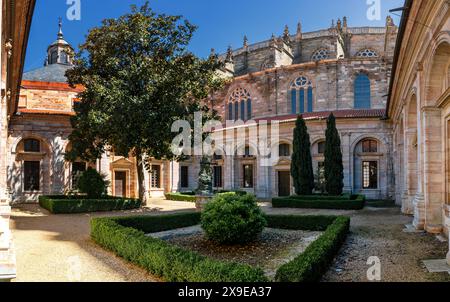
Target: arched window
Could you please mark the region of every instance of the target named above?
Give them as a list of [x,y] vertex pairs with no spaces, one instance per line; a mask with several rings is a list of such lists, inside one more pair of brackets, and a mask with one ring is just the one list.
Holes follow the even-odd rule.
[[40,142],[39,140],[35,139],[25,139],[24,142],[24,151],[27,152],[31,152],[38,153],[41,151]]
[[303,76],[296,79],[290,88],[290,95],[291,113],[296,114],[308,112],[313,112],[313,91],[312,82],[306,77]]
[[279,156],[282,157],[289,157],[291,155],[290,150],[290,145],[288,144],[280,144],[279,147]]
[[371,108],[371,85],[369,77],[365,74],[361,74],[356,77],[354,84],[354,105],[355,109],[367,109]]
[[62,51],[60,57],[61,58],[60,63],[67,64],[68,64],[68,56],[66,52],[64,51]]
[[252,106],[250,93],[246,89],[242,88],[238,88],[232,92],[230,96],[228,102],[228,116],[229,120],[236,120],[240,119],[244,121],[251,119],[252,115]]
[[55,50],[56,51],[52,51],[50,57],[50,64],[54,64],[57,63],[58,55],[57,51]]
[[325,141],[321,141],[323,142],[319,142],[317,145],[317,154],[321,154],[321,155],[325,153]]
[[361,58],[374,58],[378,57],[378,56],[377,52],[371,49],[362,49],[364,50],[360,50],[356,55],[356,57]]
[[325,49],[320,49],[316,51],[315,51],[311,58],[313,62],[314,61],[319,61],[324,60],[329,58],[328,51]]
[[362,141],[362,152],[365,153],[377,153],[378,151],[378,144],[376,140],[370,139],[366,139]]

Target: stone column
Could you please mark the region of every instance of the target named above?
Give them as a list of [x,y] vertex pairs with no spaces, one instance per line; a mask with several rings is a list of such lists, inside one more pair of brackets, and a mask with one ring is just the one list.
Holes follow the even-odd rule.
[[226,156],[224,162],[224,168],[223,166],[224,172],[223,178],[224,184],[224,189],[227,190],[232,190],[234,187],[234,163],[233,156]]
[[352,156],[353,152],[351,149],[351,133],[347,132],[343,133],[342,134],[342,145],[343,153],[342,155],[344,171],[344,192],[353,192],[352,179],[352,170],[353,160]]
[[406,169],[405,174],[405,188],[403,202],[402,211],[404,214],[411,215],[414,213],[413,201],[417,191],[417,147],[413,147],[416,139],[417,133],[415,129],[411,130],[407,130],[405,134],[405,165]]
[[99,173],[105,176],[105,179],[108,183],[107,193],[112,196],[112,188],[113,184],[112,183],[112,179],[110,163],[110,159],[108,153],[103,153],[101,157],[97,162],[97,169]]
[[441,114],[440,109],[427,107],[423,109],[424,137],[423,147],[424,177],[423,181],[424,183],[425,209],[425,229],[431,233],[438,233],[442,232],[442,205],[444,205],[442,188],[445,177],[442,173],[443,156],[442,155],[442,143]]
[[445,223],[447,229],[448,235],[449,251],[446,258],[447,260],[447,262],[450,266],[450,203],[444,206]]
[[259,156],[258,155],[256,162],[257,175],[256,180],[256,196],[259,198],[265,199],[269,199],[271,196],[271,189],[269,186],[270,182],[269,181],[270,174],[269,173],[270,158]]
[[51,156],[51,169],[50,173],[51,177],[51,182],[50,193],[55,195],[64,193],[64,169],[65,163],[64,152],[65,154],[64,146],[62,138],[63,133],[57,133],[54,138],[52,142],[51,151],[53,153],[46,156]]

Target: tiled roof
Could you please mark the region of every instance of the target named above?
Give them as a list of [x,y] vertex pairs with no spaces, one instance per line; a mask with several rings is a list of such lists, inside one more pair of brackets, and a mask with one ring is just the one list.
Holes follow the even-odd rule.
[[[332,112],[337,119],[374,118],[384,118],[386,110],[384,109],[353,109],[349,110],[345,110],[329,111],[306,113],[301,114],[305,120],[311,120],[326,119]],[[264,121],[275,121],[286,122],[296,120],[298,115],[294,114],[290,114],[292,115],[287,115],[256,119],[255,122]]]
[[47,115],[55,115],[70,116],[74,116],[75,114],[75,112],[71,111],[65,111],[47,110],[33,109],[19,108],[18,112],[21,114],[28,114]]
[[31,81],[27,80],[23,80],[21,84],[21,88],[27,89],[44,90],[66,91],[73,92],[81,92],[84,90],[82,85],[78,85],[72,88],[69,84],[65,83],[53,82]]
[[69,69],[73,67],[69,65],[59,64],[51,64],[40,68],[23,73],[23,80],[33,81],[50,82],[55,82],[66,83],[67,79],[64,73]]

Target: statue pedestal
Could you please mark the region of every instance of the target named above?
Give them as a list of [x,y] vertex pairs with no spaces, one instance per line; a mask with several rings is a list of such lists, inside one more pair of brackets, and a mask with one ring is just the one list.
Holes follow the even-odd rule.
[[196,201],[195,203],[197,212],[198,211],[202,211],[207,203],[211,201],[213,197],[213,195],[196,195]]

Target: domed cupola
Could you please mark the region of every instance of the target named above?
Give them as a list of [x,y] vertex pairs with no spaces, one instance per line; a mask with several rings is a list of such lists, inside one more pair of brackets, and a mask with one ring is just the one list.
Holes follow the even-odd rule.
[[47,56],[45,65],[57,64],[72,65],[73,63],[74,50],[70,44],[65,40],[62,30],[62,20],[63,19],[59,18],[59,30],[57,36],[57,40],[51,44],[48,48],[47,52]]

